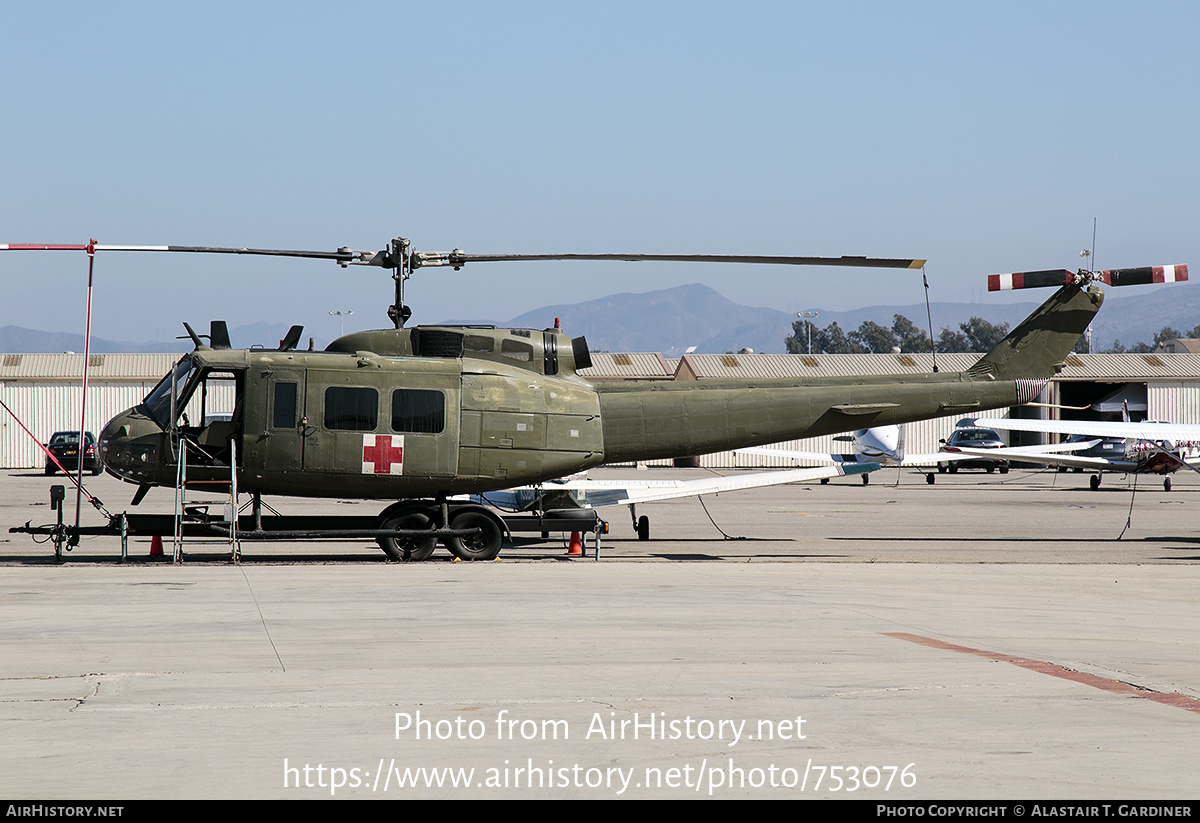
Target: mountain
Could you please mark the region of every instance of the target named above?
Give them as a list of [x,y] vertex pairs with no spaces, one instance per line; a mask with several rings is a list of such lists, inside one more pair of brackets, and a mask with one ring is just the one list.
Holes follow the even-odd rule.
[[[749,307],[734,303],[707,286],[694,284],[648,293],[625,293],[572,305],[549,306],[526,313],[503,325],[537,328],[549,325],[554,317],[559,317],[565,330],[572,336],[585,335],[592,350],[620,352],[660,352],[668,356],[679,356],[691,345],[700,353],[720,353],[748,348],[760,353],[783,353],[785,338],[792,333],[793,314],[769,308]],[[995,323],[1008,322],[1014,325],[1030,313],[1037,303],[990,306],[966,303],[932,303],[936,337],[944,325],[957,330],[958,324],[974,316],[983,316]],[[840,312],[821,310],[814,322],[820,328],[836,321],[847,333],[869,320],[891,327],[895,314],[903,314],[923,329],[927,324],[925,304],[906,306],[876,306]]]
[[[565,329],[571,336],[585,335],[592,350],[622,352],[657,352],[676,357],[693,345],[698,353],[720,353],[748,348],[760,353],[783,353],[785,338],[792,333],[793,314],[769,308],[748,307],[733,302],[706,286],[694,284],[665,290],[638,294],[626,293],[572,305],[554,305],[523,314],[505,325],[539,328],[550,325],[557,316]],[[1108,348],[1118,339],[1127,347],[1139,342],[1151,342],[1157,332],[1167,325],[1185,332],[1200,324],[1200,286],[1183,282],[1128,296],[1119,289],[1106,289],[1106,304],[1093,324],[1094,350]],[[1039,302],[1005,304],[931,302],[934,338],[945,328],[957,331],[961,323],[978,316],[992,323],[1015,326],[1035,309]],[[896,313],[904,316],[928,332],[925,303],[900,306],[875,306],[843,311],[820,310],[813,323],[820,328],[835,322],[847,333],[869,320],[891,328]]]
[[[699,353],[721,353],[749,347],[760,353],[782,353],[795,316],[787,312],[737,304],[707,286],[696,284],[643,293],[623,293],[575,304],[545,306],[497,325],[531,328],[549,327],[557,316],[570,336],[586,336],[593,351],[657,352],[676,357],[693,345]],[[1126,296],[1120,289],[1107,289],[1105,305],[1093,325],[1095,350],[1111,347],[1115,339],[1127,347],[1140,342],[1151,342],[1157,332],[1167,325],[1185,332],[1200,324],[1200,286],[1185,282]],[[935,338],[945,326],[953,330],[974,315],[992,322],[1016,325],[1036,307],[1036,302],[1015,304],[931,303]],[[835,322],[847,333],[868,320],[890,327],[895,314],[903,315],[927,331],[925,304],[899,306],[876,306],[838,312],[822,310],[813,323],[820,328]],[[0,327],[0,352],[82,352],[83,335],[35,331],[14,326]],[[254,344],[272,346],[287,333],[288,324],[261,322],[232,329],[229,336],[236,347]],[[154,341],[134,343],[93,339],[92,350],[98,353],[121,352],[183,352],[192,348],[189,340]]]
[[[46,332],[9,325],[0,328],[0,353],[56,353],[69,352],[82,353],[84,349],[84,337],[80,333]],[[114,341],[94,337],[91,342],[91,351],[95,353],[185,353],[193,348],[190,339],[174,339],[167,341],[149,341],[138,343],[123,341]],[[260,321],[255,323],[230,329],[231,343],[237,347],[256,345],[274,346],[287,332],[289,325],[285,323],[270,323]],[[197,333],[206,334],[208,329],[197,329]]]

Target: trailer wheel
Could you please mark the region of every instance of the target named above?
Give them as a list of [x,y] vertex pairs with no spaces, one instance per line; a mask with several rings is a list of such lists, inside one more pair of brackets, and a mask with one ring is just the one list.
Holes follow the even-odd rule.
[[503,539],[503,532],[495,520],[481,511],[468,510],[454,514],[451,518],[451,528],[456,530],[477,528],[481,530],[480,534],[474,536],[450,538],[446,543],[450,552],[460,559],[470,561],[495,559],[501,550]]
[[[408,561],[426,561],[436,549],[436,539],[432,537],[379,537],[377,542],[386,555],[393,560],[404,561],[406,551]],[[398,529],[424,530],[432,528],[431,518],[425,513],[415,510],[407,510],[385,517],[380,524],[381,530]]]

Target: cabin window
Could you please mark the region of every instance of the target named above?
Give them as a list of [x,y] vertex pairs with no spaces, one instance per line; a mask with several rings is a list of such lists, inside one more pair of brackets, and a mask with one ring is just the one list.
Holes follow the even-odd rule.
[[445,398],[441,391],[431,390],[397,389],[392,393],[392,430],[397,432],[420,433],[441,433],[445,428]]
[[292,429],[296,427],[297,397],[297,384],[289,382],[275,383],[274,390],[274,400],[272,420],[272,427],[279,429]]
[[330,387],[325,390],[324,425],[329,430],[372,431],[377,428],[378,408],[378,395],[376,390],[371,388],[345,387]]

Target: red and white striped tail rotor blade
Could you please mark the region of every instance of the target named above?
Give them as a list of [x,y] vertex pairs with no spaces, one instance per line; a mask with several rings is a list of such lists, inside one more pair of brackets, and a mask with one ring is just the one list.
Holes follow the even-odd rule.
[[1048,287],[1058,287],[1075,283],[1076,279],[1076,273],[1068,270],[1044,270],[1040,271],[988,275],[988,290],[993,291]]
[[1113,286],[1138,285],[1157,283],[1183,282],[1188,280],[1188,266],[1183,264],[1169,266],[1128,268],[1122,269],[1106,270],[1099,272],[1100,278],[1104,283]]

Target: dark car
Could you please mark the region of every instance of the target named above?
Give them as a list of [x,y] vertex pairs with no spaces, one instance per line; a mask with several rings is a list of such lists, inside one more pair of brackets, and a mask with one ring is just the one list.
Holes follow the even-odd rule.
[[1099,438],[1089,435],[1072,435],[1067,438],[1066,443],[1081,443],[1093,441],[1098,441],[1095,445],[1085,450],[1071,452],[1075,456],[1098,457],[1113,460],[1121,460],[1126,458],[1126,444],[1124,439],[1108,437]]
[[[956,452],[964,448],[979,449],[1004,448],[1006,444],[993,429],[963,428],[954,431],[948,439],[941,440],[942,445],[939,452]],[[984,458],[970,458],[951,462],[939,464],[939,472],[955,473],[959,468],[982,468],[990,473],[998,469],[1003,474],[1008,473],[1009,465],[1008,460]]]
[[[75,471],[80,467],[79,431],[64,431],[54,433],[46,447],[66,471]],[[99,475],[102,469],[97,453],[95,437],[91,432],[85,432],[85,440],[82,458],[83,469],[94,475]],[[44,473],[52,476],[60,467],[47,456]]]

